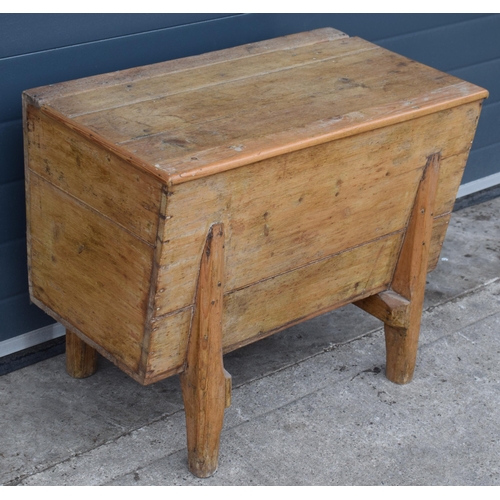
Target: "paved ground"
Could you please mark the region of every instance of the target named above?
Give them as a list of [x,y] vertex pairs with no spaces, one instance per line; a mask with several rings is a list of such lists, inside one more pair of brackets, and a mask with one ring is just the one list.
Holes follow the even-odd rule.
[[351,305],[292,328],[226,356],[225,365],[234,378],[233,404],[226,412],[219,469],[214,477],[201,481],[186,471],[184,416],[177,377],[143,388],[103,359],[97,375],[83,380],[73,380],[65,374],[63,355],[0,377],[0,484],[23,485],[301,485],[500,485],[500,198],[454,213],[438,268],[429,276],[415,381],[403,387],[392,384],[384,378],[384,341],[379,322]]

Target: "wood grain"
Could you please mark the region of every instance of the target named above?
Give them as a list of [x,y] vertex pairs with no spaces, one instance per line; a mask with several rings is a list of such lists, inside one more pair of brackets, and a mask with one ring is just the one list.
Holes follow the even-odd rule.
[[[145,77],[135,81],[138,72],[111,74],[94,85],[95,79],[72,84],[74,92],[63,86],[56,86],[29,91],[26,98],[89,136],[99,137],[113,147],[116,154],[132,161],[169,185],[177,184],[297,150],[434,113],[488,97],[485,90],[388,51],[356,37],[327,40],[312,44],[304,34],[304,43],[252,55],[250,46],[245,58],[227,56],[227,61],[210,58],[194,61],[163,66],[145,71]],[[95,105],[100,110],[90,112]]]
[[[80,79],[32,89],[28,92],[36,98],[42,104],[50,101],[80,94],[84,94],[103,88],[133,83],[180,71],[185,71],[192,68],[203,67],[240,59],[279,50],[292,49],[304,46],[347,37],[344,32],[328,27],[310,31],[247,44],[231,48],[206,53],[199,55],[137,67],[110,73],[102,74]],[[88,105],[89,99],[85,99]]]
[[448,213],[435,218],[433,223],[429,255],[428,262],[428,272],[431,272],[437,266],[442,247],[446,234],[451,217],[452,213]]
[[278,330],[328,311],[362,297],[376,293],[388,287],[400,247],[402,234],[398,233],[341,253],[301,268],[263,281],[251,286],[227,294],[224,299],[223,329],[224,333],[224,348],[226,352],[273,333]]
[[382,321],[390,326],[406,328],[410,325],[408,324],[409,316],[409,310],[410,302],[406,299],[392,290],[387,290],[358,301],[354,302],[354,304]]
[[[377,63],[388,65],[388,60],[380,55],[381,49],[362,40],[353,38],[292,51],[278,52],[213,67],[202,68],[182,74],[167,75],[156,82],[148,80],[146,89],[142,90],[143,100],[136,103],[127,99],[117,102],[118,106],[93,113],[71,116],[73,120],[117,143],[140,139],[154,134],[167,133],[176,134],[189,124],[199,127],[208,121],[218,133],[220,128],[214,123],[221,121],[226,123],[236,116],[240,116],[240,124],[246,128],[251,137],[255,128],[251,119],[269,117],[271,110],[279,122],[287,115],[292,119],[300,119],[292,108],[298,103],[302,111],[312,104],[316,107],[327,102],[328,96],[332,99],[334,94],[343,94],[346,99],[352,98],[359,92],[367,93],[369,90],[353,83],[349,85],[342,80],[331,78],[331,90],[318,80],[332,74],[334,67],[341,75],[365,57],[367,51],[377,59]],[[213,134],[212,144],[205,147],[212,147],[228,139],[218,134]],[[282,98],[287,95],[292,111],[284,115],[281,111],[288,105]],[[317,95],[312,101],[306,86],[312,86]],[[164,96],[158,95],[157,87],[163,88]],[[262,133],[269,133],[270,123]],[[282,85],[286,81],[286,90]],[[132,146],[138,149],[138,143]],[[153,97],[147,96],[152,91]],[[378,58],[373,54],[379,52]]]
[[156,299],[158,275],[160,264],[160,259],[163,249],[163,243],[166,219],[165,215],[168,200],[167,195],[166,188],[162,187],[160,210],[158,216],[159,220],[158,225],[158,230],[156,238],[156,243],[154,249],[151,273],[149,280],[149,287],[147,305],[147,310],[145,320],[145,329],[143,339],[143,346],[140,364],[139,365],[139,377],[144,384],[149,370],[149,362],[151,347],[151,337],[154,336],[155,326],[152,321],[156,313]]
[[[230,145],[212,148],[189,155],[176,161],[159,162],[154,164],[154,171],[170,185],[178,184],[232,169],[258,161],[332,141],[411,120],[471,103],[486,96],[481,90],[474,94],[467,84],[458,83],[452,86],[432,92],[431,98],[425,94],[404,102],[375,106],[315,121],[307,126],[301,126],[294,129],[286,128],[282,131],[260,137],[251,138],[244,141],[231,141]],[[370,102],[366,95],[362,102]]]
[[153,383],[166,377],[178,373],[183,370],[186,356],[188,337],[191,324],[194,306],[191,306],[187,308],[162,317],[156,318],[152,324],[152,331],[149,344],[148,355],[148,364],[144,383],[147,384]]
[[[249,130],[247,126],[238,115],[214,119],[212,115],[205,123],[195,125],[178,123],[174,131],[146,136],[131,142],[123,142],[119,144],[144,160],[155,166],[156,172],[170,184],[176,184],[244,165],[289,152],[351,135],[355,128],[357,134],[367,131],[360,128],[354,119],[367,113],[368,110],[348,116],[337,116],[319,119],[311,114],[317,114],[324,108],[337,108],[336,104],[315,104],[313,97],[308,99],[299,99],[300,107],[294,109],[293,105],[283,103],[283,109],[277,115],[267,111],[256,113],[252,123],[254,129]],[[255,103],[252,109],[267,109],[270,105]],[[311,130],[305,129],[301,124],[306,123],[309,118]],[[382,114],[388,110],[378,108],[373,114]]]
[[319,43],[256,54],[247,53],[245,58],[227,59],[212,64],[188,68],[132,82],[122,83],[113,86],[112,93],[105,87],[51,101],[51,105],[72,118],[97,113],[102,117],[102,112],[158,100],[167,97],[223,84],[235,82],[259,75],[274,73],[285,69],[297,67],[334,57],[343,57],[359,50],[371,50],[375,47],[337,44],[327,43]]
[[[450,157],[458,157],[463,149],[467,149],[475,127],[478,105],[472,104],[419,119],[295,152],[237,169],[170,188],[164,248],[160,263],[157,303],[159,316],[193,304],[199,256],[210,224],[215,220],[224,221],[227,235],[227,288],[232,290],[354,246],[404,227],[407,223],[421,174],[428,155],[440,150]],[[444,199],[452,188],[442,190]]]
[[[452,211],[465,167],[471,149],[482,107],[482,100],[468,106],[464,116],[461,121],[464,128],[464,133],[462,137],[463,143],[463,150],[451,156],[446,150],[441,150],[441,155],[439,174],[434,210],[435,217],[439,217]],[[460,120],[458,120],[456,125],[460,125]]]
[[31,255],[31,267],[30,272],[33,296],[99,345],[132,371],[137,372],[141,352],[153,255],[153,249],[118,226],[56,188],[32,172],[30,178],[30,194],[31,246],[28,251]]
[[202,255],[197,290],[196,304],[188,344],[186,366],[180,377],[185,409],[186,420],[189,470],[198,477],[208,477],[215,473],[218,465],[219,441],[224,415],[224,409],[230,397],[227,393],[230,386],[227,381],[228,375],[223,368],[222,353],[222,327],[224,264],[224,233],[222,224],[215,224],[210,229]]
[[82,340],[74,333],[70,330],[66,330],[66,370],[69,375],[74,378],[85,378],[94,374],[97,369],[97,351]]
[[27,141],[29,153],[29,168],[58,188],[80,200],[150,244],[154,244],[156,237],[161,191],[161,184],[155,179],[129,164],[101,146],[62,125],[31,106],[27,107]]
[[430,157],[419,187],[401,252],[390,288],[411,302],[408,311],[408,327],[396,327],[385,323],[385,333],[387,357],[386,368],[386,376],[391,381],[400,384],[408,383],[412,379],[416,360],[422,310],[428,266],[428,261],[432,231],[433,219],[433,208],[439,173],[439,153]]
[[132,365],[132,368],[123,362],[121,358],[114,356],[111,352],[106,350],[105,348],[88,337],[83,332],[42,302],[34,296],[30,296],[30,299],[33,303],[58,322],[62,324],[66,329],[74,333],[90,347],[96,350],[100,354],[114,364],[121,370],[139,383],[144,384],[144,378],[138,371],[136,366]]
[[[223,350],[228,352],[293,324],[326,312],[354,300],[388,288],[402,241],[402,233],[397,233],[359,247],[340,253],[242,289],[226,292],[224,298],[223,323]],[[150,364],[145,383],[151,383],[178,372],[182,367],[185,360],[192,306],[178,312],[155,318],[150,350]]]

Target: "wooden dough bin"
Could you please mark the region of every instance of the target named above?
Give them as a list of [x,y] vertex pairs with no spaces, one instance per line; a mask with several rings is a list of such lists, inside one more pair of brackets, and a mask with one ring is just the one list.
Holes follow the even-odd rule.
[[354,303],[385,322],[388,379],[400,384],[410,381],[414,369],[427,270],[435,268],[477,123],[485,90],[334,29],[323,29],[196,56],[29,90],[24,95],[29,271],[31,300],[67,328],[67,364],[70,375],[83,378],[95,372],[97,350],[143,385],[180,373],[187,420],[189,467],[194,474],[204,478],[216,471],[224,408],[230,401],[230,378],[223,368],[222,354],[345,304]]

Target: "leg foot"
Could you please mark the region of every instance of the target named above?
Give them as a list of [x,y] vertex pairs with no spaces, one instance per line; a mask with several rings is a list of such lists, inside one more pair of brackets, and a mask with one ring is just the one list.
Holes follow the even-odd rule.
[[419,333],[419,328],[402,328],[385,325],[386,359],[386,377],[391,381],[398,384],[406,384],[412,380],[414,370],[416,361]]
[[94,374],[97,369],[97,351],[82,340],[75,334],[69,330],[66,330],[66,365],[67,373],[74,378],[85,378]]
[[224,417],[224,410],[230,403],[230,394],[231,390],[230,377],[223,368],[222,351],[222,320],[224,241],[223,224],[215,224],[210,230],[202,256],[197,292],[196,304],[188,347],[186,369],[181,375],[181,382],[186,418],[189,470],[198,477],[208,477],[214,474],[218,465],[219,443]]

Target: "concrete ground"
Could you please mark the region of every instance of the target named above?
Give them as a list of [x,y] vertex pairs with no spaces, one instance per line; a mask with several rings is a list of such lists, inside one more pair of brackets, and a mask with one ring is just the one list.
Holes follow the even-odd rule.
[[414,381],[406,386],[394,385],[384,378],[384,338],[379,322],[351,305],[294,327],[225,356],[226,369],[233,375],[233,404],[227,411],[222,437],[219,470],[212,478],[201,480],[190,475],[186,467],[185,425],[181,394],[177,376],[143,388],[102,358],[96,376],[76,381],[65,374],[64,356],[58,356],[0,377],[0,483],[7,485],[476,485],[500,485],[500,197],[454,213],[437,270],[429,275],[417,365]]

